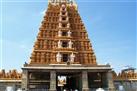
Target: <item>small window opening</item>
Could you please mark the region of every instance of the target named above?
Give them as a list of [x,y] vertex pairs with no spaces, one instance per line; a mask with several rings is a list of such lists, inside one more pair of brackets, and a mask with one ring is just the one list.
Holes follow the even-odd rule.
[[65,15],[65,12],[63,12],[62,15]]
[[62,27],[66,27],[66,24],[62,24]]
[[65,8],[62,8],[63,11],[65,11]]
[[64,41],[62,43],[62,47],[67,47],[68,46],[68,42]]
[[67,36],[67,32],[62,32],[62,36]]
[[67,62],[69,58],[68,54],[63,54],[63,62]]
[[62,18],[62,20],[66,20],[66,18]]

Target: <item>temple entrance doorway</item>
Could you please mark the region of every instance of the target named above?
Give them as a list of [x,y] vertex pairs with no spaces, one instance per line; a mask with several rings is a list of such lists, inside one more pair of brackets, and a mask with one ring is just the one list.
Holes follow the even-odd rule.
[[101,72],[100,73],[98,72],[89,72],[88,75],[88,83],[89,87],[88,85],[89,89],[91,89],[91,91],[93,91],[99,88],[101,88],[106,89],[107,87],[107,85],[105,73]]
[[77,90],[78,91],[82,91],[82,86],[81,73],[57,73],[57,91],[72,91]]

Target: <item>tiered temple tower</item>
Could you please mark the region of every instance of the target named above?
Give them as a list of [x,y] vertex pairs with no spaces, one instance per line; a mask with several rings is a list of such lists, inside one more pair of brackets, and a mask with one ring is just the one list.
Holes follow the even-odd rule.
[[96,65],[96,58],[94,53],[92,49],[92,47],[85,28],[83,23],[78,13],[76,5],[75,5],[72,3],[66,3],[66,1],[64,0],[65,2],[62,1],[62,3],[57,3],[57,1],[54,2],[50,1],[49,2],[48,8],[45,17],[44,15],[44,19],[42,22],[38,36],[34,46],[34,50],[33,50],[31,58],[30,65],[32,65],[37,64],[35,65],[44,64],[63,64],[67,63],[76,64],[83,64]]
[[[88,91],[91,89],[95,89],[101,87],[107,89],[110,91],[114,89],[113,84],[112,78],[111,69],[109,65],[98,65],[96,61],[96,58],[89,39],[88,38],[88,34],[78,12],[77,5],[74,1],[75,0],[49,0],[48,7],[41,25],[39,29],[39,31],[36,42],[35,42],[33,51],[30,58],[30,62],[24,64],[22,78],[22,89],[26,91],[26,90],[41,89],[48,89],[51,91],[61,91],[61,89],[69,89],[67,90],[73,89],[73,90],[77,89],[80,91]],[[58,77],[65,77],[66,79],[66,83],[61,85],[60,86],[59,81]]]

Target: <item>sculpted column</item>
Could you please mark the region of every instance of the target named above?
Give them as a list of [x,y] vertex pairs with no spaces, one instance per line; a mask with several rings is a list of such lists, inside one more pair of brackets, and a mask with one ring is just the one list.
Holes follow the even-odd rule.
[[88,84],[88,75],[87,71],[83,71],[82,74],[82,91],[89,91]]
[[28,76],[28,70],[23,70],[22,79],[22,91],[28,91],[28,79],[29,81]]
[[108,87],[109,91],[114,91],[114,85],[112,75],[112,71],[108,71],[107,74],[107,79]]
[[56,91],[56,72],[55,71],[51,71],[50,74],[50,90],[48,91]]

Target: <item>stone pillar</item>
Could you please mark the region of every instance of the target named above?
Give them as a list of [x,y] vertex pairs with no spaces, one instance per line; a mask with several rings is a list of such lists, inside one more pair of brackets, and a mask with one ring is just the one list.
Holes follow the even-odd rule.
[[28,85],[29,79],[28,74],[28,70],[24,70],[23,68],[22,77],[22,88],[21,86],[22,90],[23,91],[28,91]]
[[102,76],[102,87],[106,89],[108,88],[107,77],[107,73],[102,73],[101,78]]
[[50,90],[48,91],[56,91],[56,72],[55,71],[51,71],[50,74]]
[[106,77],[107,75],[107,85],[108,83],[107,87],[108,85],[108,90],[110,91],[114,91],[114,86],[112,74],[112,71],[108,71]]
[[88,84],[88,75],[87,71],[82,71],[82,91],[89,91]]

